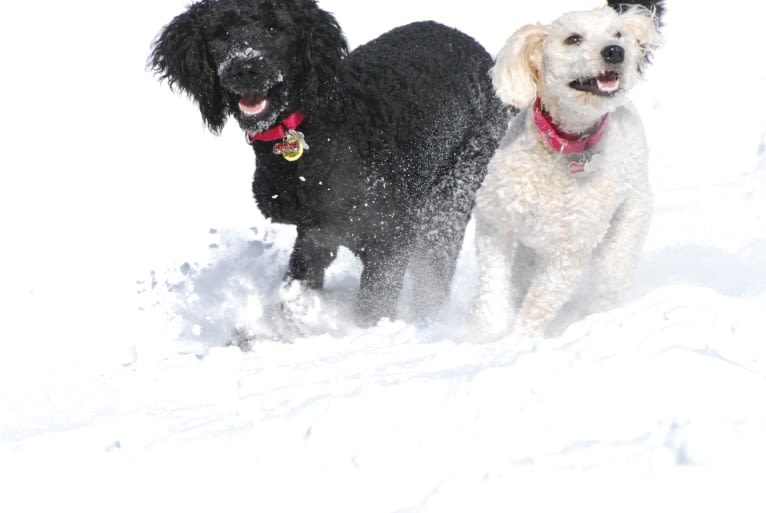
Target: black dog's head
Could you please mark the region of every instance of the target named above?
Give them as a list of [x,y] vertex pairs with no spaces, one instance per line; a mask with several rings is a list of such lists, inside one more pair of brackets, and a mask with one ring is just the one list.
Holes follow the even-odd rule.
[[198,104],[202,115],[210,130],[217,134],[222,129],[228,116],[234,115],[242,129],[251,132],[261,132],[273,126],[280,117],[298,109],[309,113],[321,108],[330,96],[338,80],[338,68],[348,52],[346,41],[334,17],[317,7],[315,0],[202,0],[171,21],[154,41],[148,65],[173,87],[188,93]]

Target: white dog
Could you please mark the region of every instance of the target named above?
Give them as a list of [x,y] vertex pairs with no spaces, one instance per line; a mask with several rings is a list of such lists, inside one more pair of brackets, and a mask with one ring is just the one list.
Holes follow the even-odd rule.
[[505,102],[522,109],[513,120],[489,166],[489,172],[477,196],[475,213],[480,274],[479,294],[474,307],[474,321],[489,334],[500,334],[511,328],[522,336],[543,336],[548,325],[580,285],[581,277],[589,275],[587,313],[612,307],[629,283],[651,219],[652,195],[648,178],[648,150],[641,119],[625,95],[641,77],[643,67],[660,41],[655,14],[643,7],[631,6],[619,13],[608,7],[566,14],[549,25],[527,25],[508,38],[491,72],[497,95]]

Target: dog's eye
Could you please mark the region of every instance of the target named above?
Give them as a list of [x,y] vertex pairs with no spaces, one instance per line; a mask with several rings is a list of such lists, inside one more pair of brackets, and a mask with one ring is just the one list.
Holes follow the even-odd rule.
[[263,20],[263,26],[265,30],[269,35],[273,35],[279,31],[279,27],[276,19],[272,17],[268,17],[267,19]]
[[583,39],[582,35],[576,34],[572,34],[565,40],[565,44],[572,46],[580,45],[582,43]]
[[617,32],[614,37],[617,39],[621,39],[623,35],[622,34],[621,32]]

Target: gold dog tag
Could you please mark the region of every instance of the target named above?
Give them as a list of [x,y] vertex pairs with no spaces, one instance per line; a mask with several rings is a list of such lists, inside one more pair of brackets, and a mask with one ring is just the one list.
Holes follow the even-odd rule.
[[293,162],[299,160],[303,155],[305,151],[309,150],[309,147],[305,140],[303,133],[293,130],[289,130],[282,141],[274,145],[274,153],[282,156],[286,161]]

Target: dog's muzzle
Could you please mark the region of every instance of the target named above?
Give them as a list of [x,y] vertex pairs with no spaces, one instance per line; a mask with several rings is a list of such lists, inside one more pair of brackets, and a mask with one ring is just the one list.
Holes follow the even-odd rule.
[[625,59],[625,52],[624,48],[618,45],[611,45],[606,47],[602,50],[601,54],[606,63],[611,64],[622,64]]
[[221,83],[226,89],[235,92],[241,92],[253,90],[262,82],[265,76],[265,68],[261,61],[248,59],[234,59],[222,66],[219,72]]

